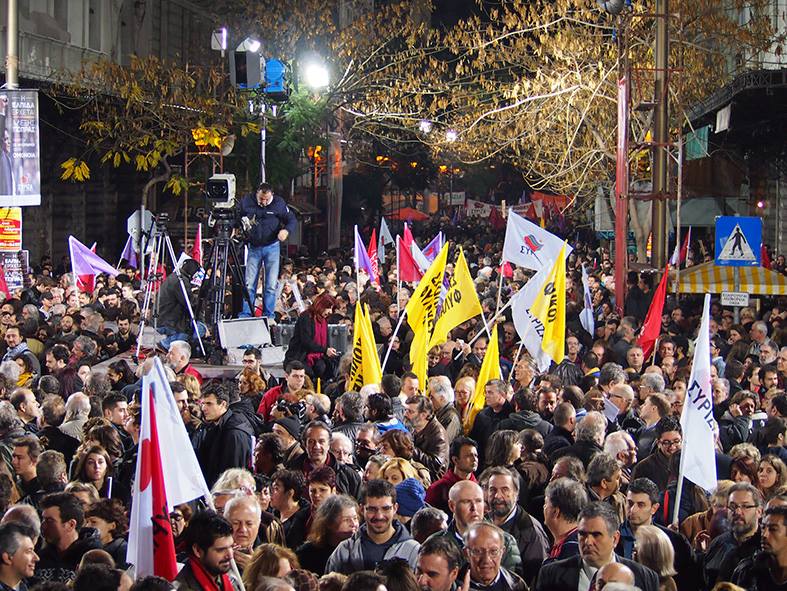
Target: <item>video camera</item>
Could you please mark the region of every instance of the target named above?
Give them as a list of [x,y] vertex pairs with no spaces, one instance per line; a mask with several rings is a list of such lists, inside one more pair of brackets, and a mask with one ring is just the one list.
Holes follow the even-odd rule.
[[208,179],[206,189],[206,194],[209,201],[215,209],[232,209],[235,203],[236,187],[236,178],[234,174],[215,174]]

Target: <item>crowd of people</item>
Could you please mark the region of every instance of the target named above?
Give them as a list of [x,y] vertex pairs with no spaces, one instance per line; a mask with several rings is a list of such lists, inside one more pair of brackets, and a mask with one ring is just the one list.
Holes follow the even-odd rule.
[[[636,340],[655,291],[652,275],[631,273],[625,302],[617,302],[610,252],[576,233],[567,263],[566,359],[543,373],[521,344],[509,309],[498,318],[501,378],[476,383],[490,343],[483,322],[494,317],[497,306],[525,285],[532,272],[518,268],[498,282],[503,236],[480,221],[442,222],[416,228],[416,238],[443,229],[454,253],[462,245],[485,314],[452,329],[448,341],[429,350],[426,384],[410,371],[409,350],[414,335],[405,322],[395,331],[414,285],[398,286],[390,252],[379,289],[359,284],[348,253],[282,262],[274,320],[294,324],[280,383],[262,364],[262,350],[248,347],[235,380],[206,380],[194,365],[188,335],[170,335],[163,356],[175,401],[213,499],[170,507],[170,522],[181,568],[174,585],[199,591],[326,591],[491,591],[787,589],[787,338],[787,307],[777,298],[762,298],[759,307],[743,309],[736,324],[733,311],[713,301],[710,331],[717,488],[707,492],[686,479],[675,507],[683,435],[679,421],[686,398],[702,302],[693,296],[668,297],[657,347],[647,359]],[[133,269],[96,280],[92,294],[79,292],[64,268],[60,274],[44,261],[28,287],[0,305],[0,583],[5,591],[60,591],[169,590],[173,584],[159,577],[137,578],[125,555],[141,421],[139,399],[141,380],[153,357],[134,367],[122,354],[136,347],[142,294]],[[354,303],[367,303],[384,370],[381,381],[348,389],[352,356],[328,344],[325,326],[345,323],[351,331]],[[583,263],[588,271],[596,334],[581,326]],[[468,422],[468,408],[477,388],[485,393],[485,408]]]

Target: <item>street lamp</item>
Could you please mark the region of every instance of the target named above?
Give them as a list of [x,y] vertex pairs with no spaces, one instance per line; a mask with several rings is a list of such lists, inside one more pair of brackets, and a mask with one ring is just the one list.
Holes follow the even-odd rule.
[[433,126],[431,121],[424,119],[419,121],[419,129],[422,133],[427,134],[429,134],[432,130]]
[[445,136],[446,141],[453,143],[453,142],[457,141],[458,137],[458,132],[452,129],[450,129],[446,131]]
[[305,65],[303,69],[303,75],[305,84],[309,87],[315,90],[326,88],[329,86],[330,80],[329,72],[326,66],[318,63],[313,62]]

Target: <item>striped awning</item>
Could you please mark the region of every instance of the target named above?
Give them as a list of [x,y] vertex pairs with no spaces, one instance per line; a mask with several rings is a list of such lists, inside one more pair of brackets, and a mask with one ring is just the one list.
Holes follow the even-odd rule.
[[[712,293],[716,294],[726,291],[734,291],[734,267],[723,267],[717,266],[712,262],[707,262],[681,271],[679,278],[680,283],[679,288],[680,293]],[[752,295],[787,295],[787,277],[763,267],[740,267],[740,286],[739,291],[748,293]],[[672,289],[675,289],[675,272],[671,270],[672,280]]]

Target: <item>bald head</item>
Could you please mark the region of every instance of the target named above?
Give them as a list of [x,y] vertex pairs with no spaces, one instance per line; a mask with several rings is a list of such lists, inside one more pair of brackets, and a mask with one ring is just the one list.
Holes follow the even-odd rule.
[[449,500],[456,502],[469,495],[479,495],[483,496],[483,491],[478,483],[467,480],[463,480],[454,484],[449,491]]
[[601,567],[597,573],[595,583],[595,591],[601,591],[607,583],[621,583],[629,585],[634,585],[635,581],[633,572],[630,568],[623,564],[618,562],[612,562]]

